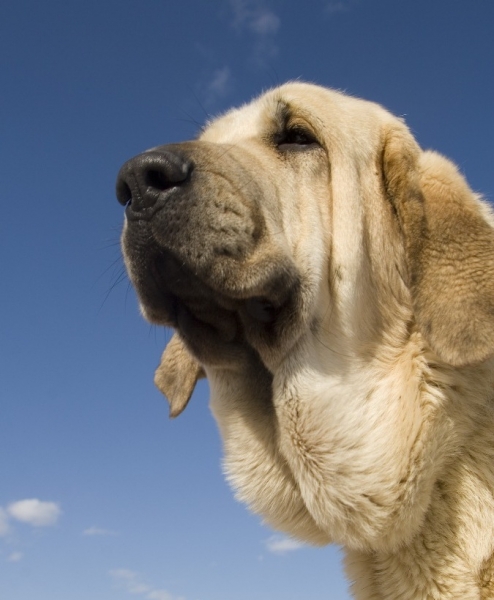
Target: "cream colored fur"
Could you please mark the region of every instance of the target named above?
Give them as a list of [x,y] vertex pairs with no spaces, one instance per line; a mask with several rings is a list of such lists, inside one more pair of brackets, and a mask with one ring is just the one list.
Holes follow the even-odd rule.
[[[356,600],[486,600],[494,597],[494,235],[490,207],[471,191],[452,163],[435,153],[421,151],[403,122],[376,105],[308,84],[294,83],[280,87],[209,124],[200,140],[233,148],[266,192],[267,218],[272,235],[304,275],[299,329],[275,346],[255,348],[260,361],[237,367],[201,364],[210,383],[212,408],[224,442],[226,474],[238,497],[273,527],[313,544],[340,543],[344,548],[346,569]],[[317,134],[322,150],[280,160],[266,144],[265,135],[279,101],[289,104],[296,118]],[[179,360],[160,366],[181,381]]]

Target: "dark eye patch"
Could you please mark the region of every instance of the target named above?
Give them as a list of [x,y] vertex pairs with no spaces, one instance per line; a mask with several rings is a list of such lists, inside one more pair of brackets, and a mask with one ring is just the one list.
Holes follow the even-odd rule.
[[287,128],[277,136],[276,143],[278,150],[282,152],[303,151],[320,145],[312,133],[303,127],[297,126]]

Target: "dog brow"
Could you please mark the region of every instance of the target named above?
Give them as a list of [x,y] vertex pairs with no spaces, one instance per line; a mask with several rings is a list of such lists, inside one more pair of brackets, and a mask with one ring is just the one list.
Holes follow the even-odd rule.
[[[313,130],[311,123],[313,121],[313,117],[309,111],[300,107],[295,106],[284,99],[280,97],[277,101],[273,119],[274,128],[276,132],[284,131],[294,124],[294,121],[301,121],[306,126]],[[315,133],[313,134],[317,137]]]
[[280,131],[284,130],[287,126],[292,117],[293,112],[292,108],[289,103],[284,100],[280,98],[277,102],[275,111],[274,116],[274,121],[276,126],[276,130]]

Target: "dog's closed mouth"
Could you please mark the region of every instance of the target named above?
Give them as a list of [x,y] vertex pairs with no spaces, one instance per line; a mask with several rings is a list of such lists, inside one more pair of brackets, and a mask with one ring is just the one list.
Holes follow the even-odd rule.
[[261,323],[271,323],[276,319],[277,313],[277,309],[271,301],[265,298],[259,297],[254,297],[245,301],[245,306],[248,314]]
[[283,325],[285,313],[290,313],[290,307],[296,299],[299,287],[297,278],[274,274],[274,282],[270,279],[266,280],[266,294],[249,296],[247,290],[244,297],[232,297],[228,291],[220,292],[212,287],[169,251],[153,247],[135,261],[142,266],[135,281],[140,293],[141,304],[148,319],[156,324],[176,328],[203,359],[206,364],[211,357],[209,353],[224,356],[226,361],[228,352],[236,353],[236,348],[255,345],[260,341],[269,345],[275,342],[278,329]]

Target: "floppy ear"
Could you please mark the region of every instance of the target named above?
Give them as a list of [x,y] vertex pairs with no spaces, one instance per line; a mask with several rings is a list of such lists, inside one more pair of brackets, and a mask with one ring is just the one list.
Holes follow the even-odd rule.
[[494,352],[494,230],[489,222],[488,209],[470,189],[453,164],[442,156],[432,152],[421,152],[404,126],[398,125],[387,132],[383,157],[383,172],[388,195],[396,211],[404,238],[410,287],[416,321],[422,335],[439,358],[454,366],[463,366],[484,360]]
[[199,379],[206,376],[201,366],[192,356],[186,348],[179,336],[175,333],[163,353],[160,364],[156,370],[154,380],[155,384],[166,397],[170,405],[170,417],[176,417],[184,410],[194,390],[196,384]]

